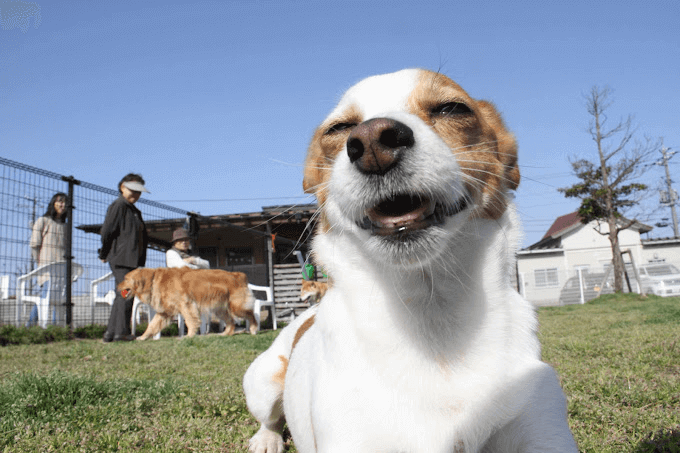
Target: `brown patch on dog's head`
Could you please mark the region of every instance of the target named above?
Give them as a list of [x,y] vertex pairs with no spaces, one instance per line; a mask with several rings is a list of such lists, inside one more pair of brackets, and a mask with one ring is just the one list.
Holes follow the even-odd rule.
[[[315,194],[319,206],[323,207],[328,194],[327,183],[329,179],[333,164],[338,154],[343,150],[352,126],[358,124],[362,121],[360,112],[351,106],[338,117],[323,123],[317,128],[311,141],[305,161],[303,188],[306,193]],[[320,222],[324,231],[328,227],[322,208]]]
[[[409,108],[412,113],[418,116],[436,132],[448,145],[458,159],[460,167],[467,177],[465,183],[467,189],[479,207],[473,214],[485,218],[498,219],[506,209],[505,191],[517,189],[520,178],[517,162],[517,146],[514,137],[506,128],[499,114],[490,102],[473,100],[459,85],[444,75],[428,71],[422,71],[418,84],[411,94],[409,101]],[[453,110],[458,112],[454,115],[436,113]]]
[[[517,143],[513,134],[508,131],[503,120],[494,105],[487,101],[478,101],[477,105],[485,120],[492,130],[496,137],[496,157],[502,166],[499,169],[499,187],[495,187],[497,191],[514,190],[518,188],[520,181],[520,175],[517,152],[518,150]],[[491,196],[491,202],[487,209],[487,217],[494,218],[500,217],[505,210],[505,203],[501,201],[499,196]]]
[[140,300],[146,300],[145,296],[150,294],[154,275],[156,269],[148,268],[138,268],[126,274],[125,279],[118,285],[117,289],[123,298],[127,299],[131,299],[136,296],[140,298]]

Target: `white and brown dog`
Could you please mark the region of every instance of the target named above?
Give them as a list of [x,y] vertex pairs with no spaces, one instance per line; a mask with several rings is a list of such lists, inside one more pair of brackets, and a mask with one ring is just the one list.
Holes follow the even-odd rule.
[[328,289],[328,283],[324,282],[315,281],[307,280],[303,280],[301,285],[300,298],[301,301],[305,301],[309,300],[310,304],[314,304],[319,303],[326,293]]
[[243,379],[249,410],[263,426],[250,441],[251,452],[282,452],[282,427],[286,421],[298,452],[577,452],[566,418],[566,401],[554,370],[540,360],[540,345],[535,333],[537,325],[533,307],[511,287],[514,255],[519,238],[518,219],[509,194],[519,183],[515,141],[491,103],[472,99],[463,89],[444,75],[423,70],[406,70],[363,80],[348,91],[313,136],[306,161],[303,187],[317,196],[321,214],[313,248],[316,259],[335,281],[322,301],[284,329],[269,349],[254,361]]

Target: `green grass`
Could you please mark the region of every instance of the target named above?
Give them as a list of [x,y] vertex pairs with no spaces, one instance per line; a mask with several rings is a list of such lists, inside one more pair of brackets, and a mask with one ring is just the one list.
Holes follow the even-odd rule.
[[248,415],[240,381],[247,367],[257,355],[268,347],[275,337],[275,332],[265,332],[257,336],[241,335],[230,338],[212,336],[183,340],[164,338],[158,341],[104,344],[99,340],[77,340],[39,345],[23,345],[0,348],[0,451],[13,452],[58,451],[63,452],[128,451],[183,452],[189,451],[228,452],[246,451],[247,440],[257,430],[256,422]]
[[[0,327],[0,346],[27,344],[40,344],[71,340],[75,338],[86,339],[101,339],[106,329],[105,325],[89,325],[77,328],[71,331],[66,327],[51,325],[44,329],[37,326],[27,328],[8,325],[4,325]],[[178,329],[177,324],[172,324],[161,330],[161,336],[170,336],[174,337],[178,336]],[[139,336],[143,334],[147,327],[147,323],[141,323],[136,326],[136,335]]]
[[556,368],[569,401],[569,420],[581,452],[650,452],[659,451],[680,452],[680,313],[680,299],[651,297],[644,300],[633,294],[604,296],[586,305],[541,309],[539,313],[541,341],[543,345],[543,359]]
[[[104,344],[99,340],[65,339],[58,335],[50,343],[12,345],[0,348],[0,452],[58,451],[62,452],[131,451],[174,452],[196,451],[217,452],[246,452],[248,440],[259,427],[247,411],[240,381],[250,362],[273,341],[277,333],[268,331],[256,336],[243,335],[227,338],[212,336],[183,340],[165,337],[158,341]],[[568,397],[570,423],[580,448],[583,452],[680,452],[680,300],[612,295],[585,305],[540,309],[539,314],[543,358],[556,368]]]

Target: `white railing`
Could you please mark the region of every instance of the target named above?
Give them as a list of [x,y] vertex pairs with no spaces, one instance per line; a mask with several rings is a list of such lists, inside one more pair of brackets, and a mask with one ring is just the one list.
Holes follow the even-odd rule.
[[[521,294],[528,300],[538,306],[545,306],[579,304],[587,303],[602,294],[613,294],[614,284],[613,273],[608,266],[595,268],[575,267],[568,269],[552,269],[547,273],[542,270],[538,273],[530,272],[521,272],[518,276],[518,284]],[[680,296],[680,274],[675,274],[674,269],[680,269],[680,265],[671,263],[648,263],[638,266],[638,276],[629,263],[627,267],[627,271],[624,275],[623,288],[624,293],[631,292],[653,294],[661,296]]]

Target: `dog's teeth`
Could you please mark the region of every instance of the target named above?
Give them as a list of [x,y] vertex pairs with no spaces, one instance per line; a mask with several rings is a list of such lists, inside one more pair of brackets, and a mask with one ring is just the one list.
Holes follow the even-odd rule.
[[382,210],[377,207],[367,210],[367,215],[361,220],[356,222],[357,226],[374,234],[385,236],[396,234],[402,234],[411,230],[427,228],[432,225],[441,225],[446,222],[446,218],[454,215],[466,209],[468,202],[467,197],[461,197],[455,203],[443,205],[426,198],[419,199],[423,202],[411,212],[397,215],[388,215],[384,213],[386,209],[385,206],[381,206]]
[[443,212],[442,214],[441,210],[436,210],[433,214],[432,216],[435,224],[438,224],[442,223],[443,217]]
[[430,202],[430,203],[427,210],[424,214],[424,217],[428,217],[435,213],[436,207],[436,203],[432,202]]

